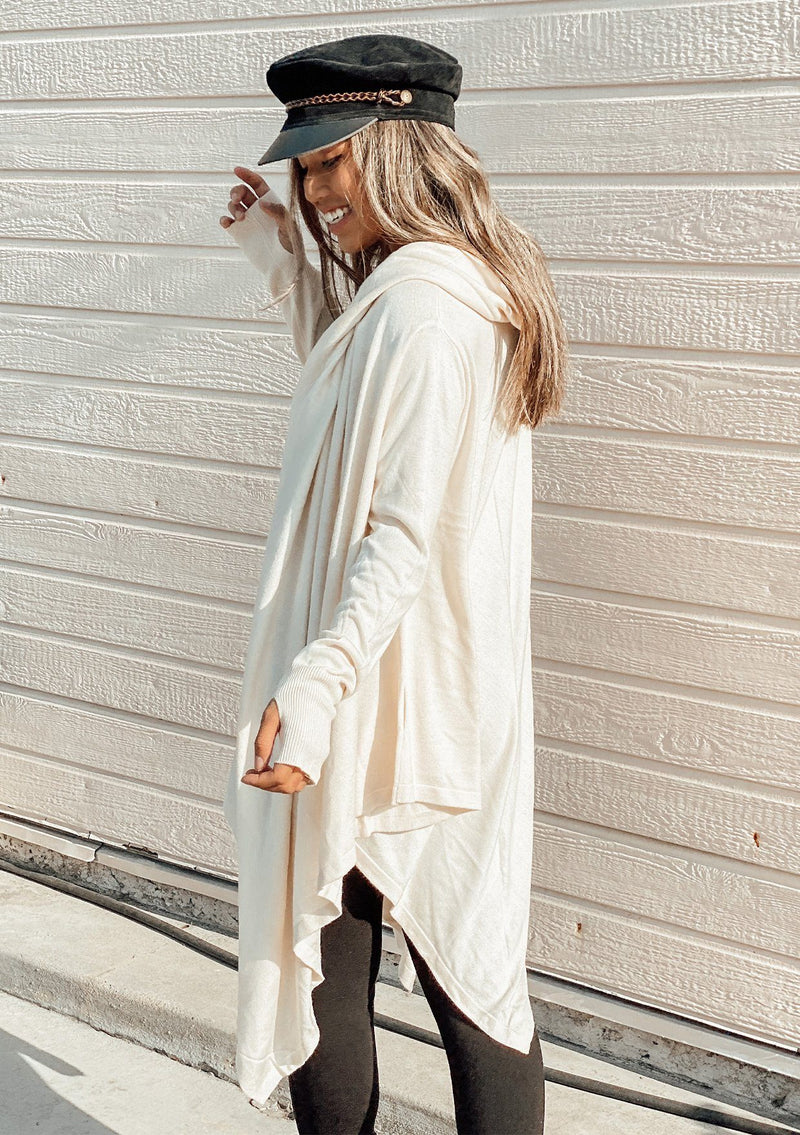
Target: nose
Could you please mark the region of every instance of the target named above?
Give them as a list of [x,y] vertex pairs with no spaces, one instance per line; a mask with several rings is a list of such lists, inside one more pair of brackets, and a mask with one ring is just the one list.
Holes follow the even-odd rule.
[[324,175],[322,178],[315,174],[307,173],[304,177],[304,192],[307,200],[316,207],[317,203],[320,199],[320,185],[324,188]]

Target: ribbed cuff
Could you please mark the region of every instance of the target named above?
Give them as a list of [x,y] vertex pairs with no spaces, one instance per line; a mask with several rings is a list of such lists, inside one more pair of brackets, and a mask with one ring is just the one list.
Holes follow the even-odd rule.
[[[306,259],[304,247],[299,255],[287,251],[280,242],[277,221],[262,208],[258,202],[254,202],[247,210],[244,217],[234,222],[227,230],[252,265],[267,277],[268,288],[273,295],[277,295],[289,287],[296,275],[304,266],[301,261]],[[271,197],[268,192],[266,199],[279,200],[276,196]]]
[[317,784],[323,764],[329,755],[332,723],[343,692],[341,682],[324,669],[310,666],[298,666],[291,669],[286,677],[282,679],[272,695],[277,704],[281,723],[279,733],[281,739],[280,762],[296,765],[311,778],[313,784]]

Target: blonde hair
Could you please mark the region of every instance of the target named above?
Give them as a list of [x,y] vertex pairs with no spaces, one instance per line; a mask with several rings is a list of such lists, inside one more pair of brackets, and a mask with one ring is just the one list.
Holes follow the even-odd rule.
[[304,170],[297,158],[290,159],[290,215],[296,225],[298,212],[318,245],[325,303],[334,319],[345,309],[337,288],[343,282],[347,288],[348,304],[364,279],[396,248],[413,241],[441,241],[477,255],[506,284],[520,316],[520,333],[499,394],[499,408],[504,414],[507,429],[514,434],[522,425],[533,429],[545,418],[557,415],[563,398],[567,359],[566,336],[552,280],[541,248],[532,235],[505,215],[492,199],[488,180],[478,154],[445,125],[422,120],[377,120],[348,139],[363,201],[382,234],[375,243],[354,254],[342,253],[303,192]]

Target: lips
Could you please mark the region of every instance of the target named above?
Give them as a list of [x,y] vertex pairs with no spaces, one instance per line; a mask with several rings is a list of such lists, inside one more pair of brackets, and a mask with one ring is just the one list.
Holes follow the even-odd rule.
[[[331,209],[326,211],[318,210],[322,218],[329,227],[334,227],[338,224],[352,214],[352,207],[344,205],[335,209]],[[344,214],[333,221],[328,219],[335,214],[341,213],[344,209]]]

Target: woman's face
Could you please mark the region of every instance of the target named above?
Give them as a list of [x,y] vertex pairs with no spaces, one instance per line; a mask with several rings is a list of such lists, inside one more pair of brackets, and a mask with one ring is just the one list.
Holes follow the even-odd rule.
[[[376,221],[361,197],[357,170],[352,159],[349,138],[329,146],[298,155],[298,160],[303,170],[303,188],[307,201],[321,213],[320,220],[338,240],[341,251],[353,254],[373,244],[382,236]],[[347,210],[346,214],[333,224],[322,214],[332,214],[343,207]]]

